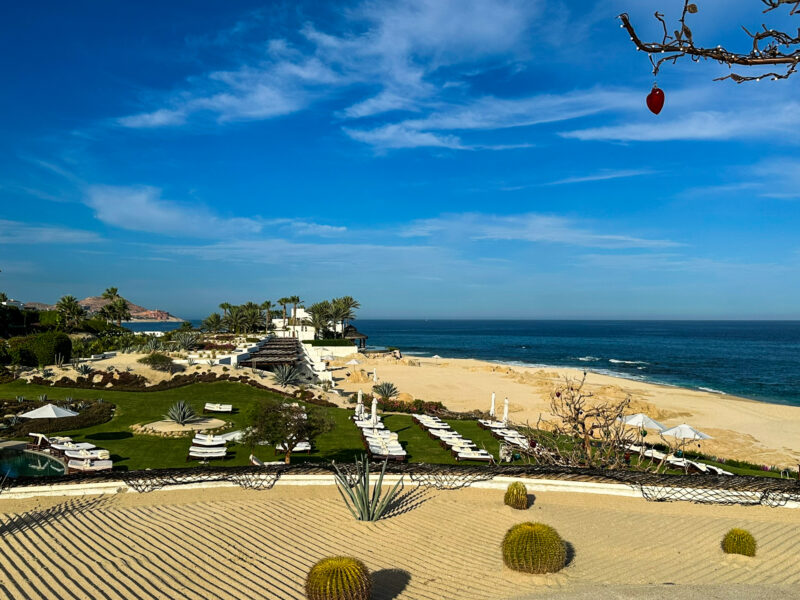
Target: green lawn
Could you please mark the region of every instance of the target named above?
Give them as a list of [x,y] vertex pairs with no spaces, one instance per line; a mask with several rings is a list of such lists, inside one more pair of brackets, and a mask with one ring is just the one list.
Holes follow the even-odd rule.
[[[105,390],[74,389],[29,385],[17,381],[0,386],[0,398],[13,398],[19,394],[31,399],[46,393],[49,400],[58,401],[70,396],[76,399],[103,399],[116,405],[116,415],[107,423],[79,430],[59,432],[78,441],[87,441],[110,451],[116,468],[130,470],[184,467],[198,464],[186,460],[190,438],[167,438],[133,433],[129,426],[160,420],[173,403],[182,398],[200,412],[205,402],[230,403],[238,411],[232,415],[217,415],[233,424],[232,430],[246,427],[250,408],[262,398],[276,398],[274,393],[233,382],[200,383],[171,390],[152,392],[128,392]],[[348,462],[364,452],[359,430],[350,420],[351,409],[325,408],[335,425],[333,430],[318,437],[312,454],[294,454],[291,462],[326,461]],[[415,423],[409,415],[389,415],[384,418],[388,428],[397,432],[411,462],[453,464],[455,459]],[[455,421],[450,424],[455,429],[496,455],[498,442],[472,422]],[[212,461],[212,464],[249,465],[249,447],[229,443],[229,457],[222,461]],[[256,454],[262,460],[278,460],[270,446],[257,449]]]

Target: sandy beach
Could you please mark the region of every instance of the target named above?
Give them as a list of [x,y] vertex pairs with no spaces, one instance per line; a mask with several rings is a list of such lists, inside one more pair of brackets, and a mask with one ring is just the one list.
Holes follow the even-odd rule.
[[[701,450],[709,454],[763,464],[796,468],[800,460],[800,407],[765,403],[732,396],[625,379],[601,374],[588,373],[587,388],[600,399],[623,399],[627,394],[632,398],[631,412],[643,412],[669,426],[688,423],[715,438],[702,442]],[[513,367],[470,359],[439,359],[408,357],[401,360],[390,358],[361,359],[358,367],[348,367],[340,360],[334,375],[340,388],[346,391],[371,390],[371,383],[352,382],[353,368],[368,371],[377,368],[379,380],[393,382],[401,393],[431,401],[439,401],[454,411],[488,410],[492,392],[496,392],[498,405],[502,411],[503,397],[509,397],[510,417],[516,423],[535,423],[540,414],[547,414],[550,390],[565,377],[580,378],[582,373],[575,369],[550,367],[540,368]],[[345,376],[349,369],[352,377]]]
[[[755,507],[652,503],[639,499],[580,494],[540,493],[528,511],[516,511],[502,504],[502,491],[470,489],[446,492],[406,485],[404,506],[376,524],[353,521],[334,488],[279,485],[270,490],[250,491],[233,488],[119,494],[103,497],[0,500],[1,527],[4,549],[0,556],[0,591],[5,598],[240,598],[301,599],[306,571],[321,557],[341,553],[360,557],[374,574],[374,599],[417,599],[436,600],[538,598],[589,598],[602,585],[610,598],[688,597],[710,585],[725,595],[706,594],[710,598],[790,598],[800,580],[800,563],[786,558],[796,553],[797,516],[793,510]],[[572,558],[566,569],[556,575],[534,576],[513,572],[503,566],[499,546],[507,528],[524,520],[542,521],[555,527],[570,545]],[[725,555],[720,548],[721,537],[732,526],[748,527],[760,543],[756,558]]]

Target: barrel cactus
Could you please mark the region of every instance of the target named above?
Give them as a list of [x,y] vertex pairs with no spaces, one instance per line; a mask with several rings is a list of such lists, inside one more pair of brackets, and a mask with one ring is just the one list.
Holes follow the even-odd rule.
[[528,508],[528,499],[526,486],[521,482],[513,482],[508,487],[504,497],[504,503],[514,509],[523,510]]
[[555,529],[545,524],[532,522],[526,522],[513,526],[506,534],[502,543],[503,558],[505,565],[512,569],[523,572],[540,574],[557,572],[566,565],[566,545]]
[[307,598],[311,600],[369,600],[371,592],[371,581],[368,569],[360,560],[348,557],[337,556],[322,559],[313,566],[307,577],[305,586]]
[[752,557],[756,555],[756,549],[757,545],[755,539],[751,533],[742,529],[734,528],[727,532],[722,541],[722,548],[725,553],[730,554],[739,554]]

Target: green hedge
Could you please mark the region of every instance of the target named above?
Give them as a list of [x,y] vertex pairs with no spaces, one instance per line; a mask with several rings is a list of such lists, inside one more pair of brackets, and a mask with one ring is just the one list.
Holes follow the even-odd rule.
[[11,338],[8,342],[8,353],[13,364],[29,366],[50,365],[55,363],[58,355],[66,362],[71,359],[72,351],[72,342],[65,333],[51,331],[43,333],[22,337]]
[[163,371],[169,371],[173,366],[172,358],[160,353],[155,352],[141,358],[137,362],[147,365],[156,370]]
[[324,339],[320,340],[307,340],[303,341],[304,344],[308,344],[312,346],[352,346],[354,345],[352,341],[347,339]]

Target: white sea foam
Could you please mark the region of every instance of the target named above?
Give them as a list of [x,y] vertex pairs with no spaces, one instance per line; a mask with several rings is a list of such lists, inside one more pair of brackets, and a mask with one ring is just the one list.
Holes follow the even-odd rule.
[[584,362],[593,362],[601,360],[600,358],[592,356],[587,356],[583,357],[579,357],[577,360]]
[[706,392],[718,394],[725,394],[725,392],[711,388],[699,386],[698,389]]
[[618,364],[641,365],[645,365],[650,364],[645,361],[634,361],[615,359],[609,359],[609,362],[614,364]]

